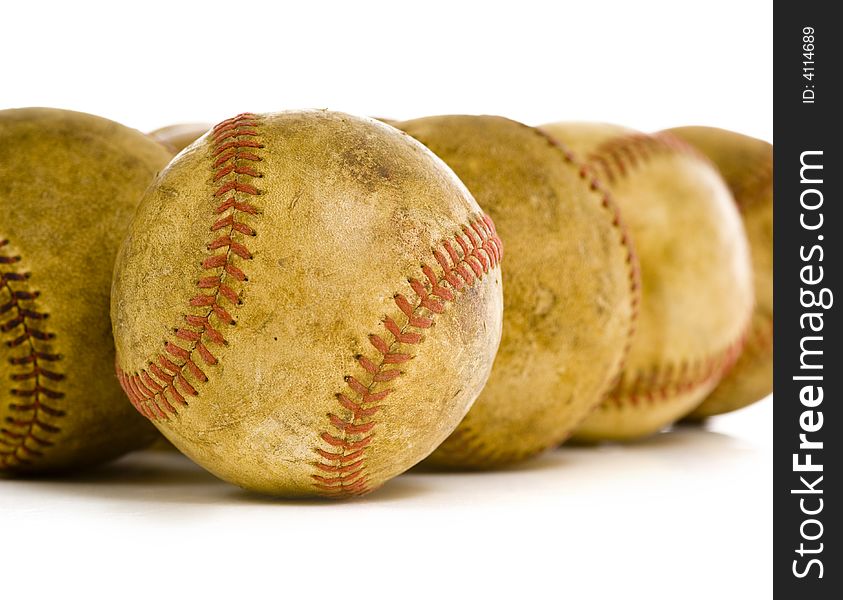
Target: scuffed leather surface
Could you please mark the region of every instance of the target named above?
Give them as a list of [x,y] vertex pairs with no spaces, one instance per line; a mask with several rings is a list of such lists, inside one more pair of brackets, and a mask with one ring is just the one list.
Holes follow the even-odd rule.
[[[65,412],[64,417],[38,412],[37,421],[61,430],[55,433],[35,424],[32,433],[53,445],[47,446],[26,442],[44,456],[30,455],[31,464],[10,464],[13,471],[35,471],[74,468],[105,461],[150,441],[155,431],[128,404],[114,376],[114,349],[109,318],[109,293],[114,257],[144,190],[169,160],[170,153],[141,133],[97,116],[61,110],[34,108],[0,111],[0,200],[3,216],[0,225],[0,239],[10,240],[1,252],[22,257],[19,263],[2,265],[4,270],[31,273],[27,281],[14,283],[18,289],[28,288],[41,294],[26,307],[50,314],[46,319],[28,322],[56,336],[53,340],[38,343],[38,351],[63,355],[59,361],[39,364],[63,376],[60,381],[42,380],[65,397],[44,402]],[[33,399],[11,395],[11,388],[33,389],[33,380],[12,382],[13,375],[28,371],[29,365],[11,365],[9,360],[21,355],[22,347],[10,348],[0,343],[0,421],[13,432],[22,429],[9,425],[8,419],[28,419],[33,412],[11,409]],[[5,343],[22,332],[19,326],[1,334]],[[8,302],[8,293],[3,290],[0,305]]]
[[632,319],[632,294],[627,250],[621,244],[621,230],[612,223],[614,213],[601,205],[603,194],[589,188],[589,181],[580,176],[580,166],[566,159],[565,152],[534,128],[497,116],[439,116],[402,122],[395,124],[424,143],[451,166],[495,222],[507,250],[503,266],[505,307],[502,342],[488,384],[458,429],[427,461],[433,466],[455,468],[490,468],[523,459],[562,442],[576,425],[599,403],[620,366]]
[[[612,183],[604,180],[621,209],[641,264],[642,296],[637,327],[621,380],[616,388],[574,435],[581,441],[626,440],[654,434],[693,410],[716,385],[720,377],[713,374],[687,388],[682,385],[689,373],[706,371],[701,366],[738,348],[747,327],[753,306],[752,279],[748,245],[741,221],[728,188],[712,164],[691,152],[622,153],[626,166],[621,170],[613,159],[606,162],[625,174]],[[541,126],[564,144],[570,143],[598,174],[602,172],[599,157],[612,145],[622,144],[636,136],[646,142],[647,137],[611,124],[559,123]],[[667,394],[652,394],[655,381]]]
[[688,417],[692,419],[699,419],[736,410],[762,399],[773,391],[773,346],[772,333],[773,311],[773,186],[772,175],[773,147],[767,142],[722,129],[707,127],[680,127],[668,131],[690,143],[706,155],[719,169],[734,196],[741,214],[750,245],[756,305],[746,346],[734,367],[703,402]]
[[[208,382],[190,380],[199,393],[170,418],[154,423],[178,448],[217,476],[254,491],[290,496],[308,496],[323,493],[314,485],[320,449],[329,451],[320,435],[331,430],[328,414],[343,414],[336,395],[348,391],[344,376],[365,376],[355,356],[373,354],[368,335],[384,332],[384,316],[401,317],[393,298],[397,292],[415,299],[408,277],[422,278],[421,264],[436,265],[432,251],[481,212],[473,198],[452,172],[424,146],[388,125],[326,110],[258,115],[262,178],[253,181],[261,190],[252,200],[261,212],[244,219],[258,234],[245,240],[254,258],[239,263],[249,279],[237,288],[243,304],[231,308],[236,326],[218,324],[228,343],[213,348],[219,364],[206,368]],[[118,351],[118,368],[130,373],[146,367],[181,325],[202,270],[219,199],[214,197],[212,144],[207,135],[183,151],[159,177],[143,201],[119,257],[114,280],[112,314]],[[413,354],[374,418],[373,440],[363,458],[370,489],[376,487],[426,457],[459,423],[486,382],[500,338],[502,305],[500,269],[495,267],[480,281],[456,295],[418,344],[404,348]]]

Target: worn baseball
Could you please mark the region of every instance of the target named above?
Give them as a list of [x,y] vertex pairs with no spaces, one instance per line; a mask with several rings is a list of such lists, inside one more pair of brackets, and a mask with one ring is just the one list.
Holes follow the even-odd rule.
[[607,186],[620,207],[640,262],[642,287],[638,323],[621,376],[605,401],[584,422],[574,437],[582,441],[627,440],[656,433],[696,408],[735,362],[742,346],[753,309],[752,277],[748,245],[741,220],[727,185],[710,161],[683,142],[668,134],[646,135],[607,125],[556,123],[542,128],[564,143],[570,143],[587,162],[589,171]]
[[0,473],[52,471],[83,467],[111,459],[151,441],[155,432],[125,401],[113,371],[114,350],[109,319],[109,295],[112,269],[117,250],[143,192],[170,157],[169,152],[141,133],[100,117],[62,110],[33,108],[0,111],[0,271],[0,377],[4,385],[0,400]]
[[697,420],[738,409],[760,400],[772,392],[773,378],[773,147],[765,141],[721,129],[706,127],[682,127],[668,131],[688,142],[708,157],[717,166],[733,194],[748,236],[754,278],[755,308],[744,348],[736,364],[715,389],[688,417]]
[[149,133],[150,137],[164,145],[175,154],[179,152],[205,134],[212,126],[206,123],[182,123],[167,126],[157,129]]
[[[166,147],[175,154],[179,152],[202,136],[211,129],[212,125],[208,123],[191,122],[193,123],[182,123],[174,124],[162,127],[151,132],[148,135]],[[160,436],[150,448],[155,450],[176,451],[175,447],[164,438]]]
[[219,477],[251,490],[283,496],[351,496],[371,491],[429,455],[461,421],[487,380],[500,338],[502,317],[501,244],[492,222],[449,168],[418,142],[384,123],[325,110],[258,115],[244,114],[221,123],[176,158],[145,195],[116,263],[112,302],[119,378],[132,403],[183,452]]
[[433,453],[428,462],[440,468],[492,468],[529,457],[564,441],[576,425],[600,402],[620,370],[633,327],[638,295],[637,264],[617,210],[609,196],[565,149],[537,129],[501,117],[487,116],[440,116],[403,122],[396,125],[428,146],[453,169],[492,218],[506,246],[507,257],[503,264],[505,311],[501,345],[488,384],[457,430]]

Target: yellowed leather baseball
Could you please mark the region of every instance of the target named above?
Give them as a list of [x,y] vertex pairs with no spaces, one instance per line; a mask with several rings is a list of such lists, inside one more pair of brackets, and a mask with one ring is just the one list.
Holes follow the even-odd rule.
[[459,423],[486,382],[499,343],[502,317],[501,244],[493,225],[451,170],[420,143],[384,123],[325,110],[258,115],[245,114],[221,123],[176,158],[145,195],[116,264],[112,303],[119,377],[132,402],[182,451],[219,477],[255,491],[286,496],[346,496],[367,493],[429,455]]
[[772,392],[773,378],[773,147],[765,141],[722,129],[707,127],[682,127],[667,131],[690,143],[715,163],[731,190],[743,220],[749,242],[752,261],[756,304],[745,346],[736,364],[715,389],[688,417],[697,420],[739,409],[763,398]]
[[0,381],[0,473],[48,471],[77,468],[105,461],[151,441],[156,432],[127,404],[113,372],[114,350],[108,313],[112,269],[117,250],[143,192],[170,157],[169,152],[139,132],[96,116],[61,110],[32,108],[0,111],[0,313]]
[[[207,123],[179,123],[162,127],[151,132],[148,135],[166,147],[174,153],[178,153],[186,147],[195,141],[211,129],[212,125]],[[154,450],[176,451],[175,447],[164,438],[160,437],[150,448]]]
[[459,427],[427,461],[434,466],[454,468],[490,468],[520,460],[560,443],[602,399],[618,373],[630,338],[638,294],[637,264],[613,202],[568,152],[539,130],[505,118],[490,116],[438,116],[403,122],[396,125],[427,145],[457,173],[483,208],[494,220],[508,252],[503,266],[505,307],[501,346],[486,388]]
[[167,126],[157,129],[149,133],[150,137],[164,145],[175,154],[179,152],[205,134],[212,126],[206,123],[181,123]]
[[697,408],[739,356],[753,307],[752,277],[748,245],[741,220],[727,186],[713,165],[688,145],[669,134],[646,135],[603,124],[592,125],[558,123],[541,127],[563,143],[572,143],[598,179],[608,187],[620,207],[641,265],[642,294],[638,323],[622,375],[608,397],[574,435],[584,441],[633,439],[655,433]]

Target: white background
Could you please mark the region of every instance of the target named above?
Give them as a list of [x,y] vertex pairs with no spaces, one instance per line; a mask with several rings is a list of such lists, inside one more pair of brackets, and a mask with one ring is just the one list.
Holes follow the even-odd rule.
[[[513,471],[465,476],[410,473],[368,498],[347,504],[277,502],[255,497],[217,481],[179,456],[157,453],[135,455],[99,471],[59,482],[0,482],[0,556],[3,597],[163,598],[184,597],[398,597],[763,598],[771,597],[772,400],[711,422],[707,430],[681,429],[632,446],[557,450]],[[606,120],[646,130],[693,123],[722,126],[767,139],[772,137],[772,4],[767,2],[477,2],[240,2],[5,3],[0,14],[0,108],[43,105],[93,112],[145,131],[183,120],[216,122],[236,113],[315,107],[400,119],[442,113],[498,113],[533,124],[562,119]]]

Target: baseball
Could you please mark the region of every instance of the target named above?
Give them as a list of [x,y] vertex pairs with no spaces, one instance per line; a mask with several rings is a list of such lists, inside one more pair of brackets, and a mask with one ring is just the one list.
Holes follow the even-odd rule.
[[179,152],[203,135],[211,128],[211,125],[206,123],[185,123],[166,126],[152,131],[148,135],[165,146],[174,153]]
[[114,349],[108,315],[113,261],[141,195],[170,157],[165,149],[141,133],[99,117],[69,111],[36,108],[0,111],[0,199],[3,215],[0,233],[0,375],[5,386],[0,401],[0,472],[11,473],[64,470],[105,461],[151,441],[156,432],[130,408],[113,373]]
[[182,451],[217,476],[251,490],[277,495],[345,497],[369,492],[429,455],[459,423],[487,380],[501,335],[502,295],[499,263],[504,252],[494,226],[451,170],[420,143],[384,123],[326,110],[257,115],[244,114],[223,122],[179,155],[159,177],[142,201],[116,264],[112,303],[118,376],[132,403]]
[[564,441],[579,422],[601,401],[620,369],[632,331],[639,290],[637,264],[614,203],[565,149],[537,129],[501,117],[485,116],[438,116],[403,122],[396,125],[428,146],[453,169],[492,218],[508,252],[503,264],[505,308],[502,341],[488,384],[458,429],[431,456],[428,464],[450,468],[491,468],[526,458]]
[[738,409],[758,401],[772,392],[773,376],[773,147],[767,142],[722,129],[707,127],[682,127],[668,131],[688,142],[708,157],[719,169],[734,196],[748,236],[754,278],[755,308],[744,348],[736,364],[715,389],[688,417],[697,420]]
[[642,289],[638,323],[621,376],[605,401],[584,422],[574,437],[585,441],[633,439],[655,433],[697,408],[732,365],[740,352],[753,308],[752,277],[748,245],[741,220],[727,186],[713,165],[688,145],[669,134],[646,135],[606,125],[556,123],[542,128],[564,143],[570,143],[588,163],[590,169],[611,191],[629,228],[631,240],[640,261]]

